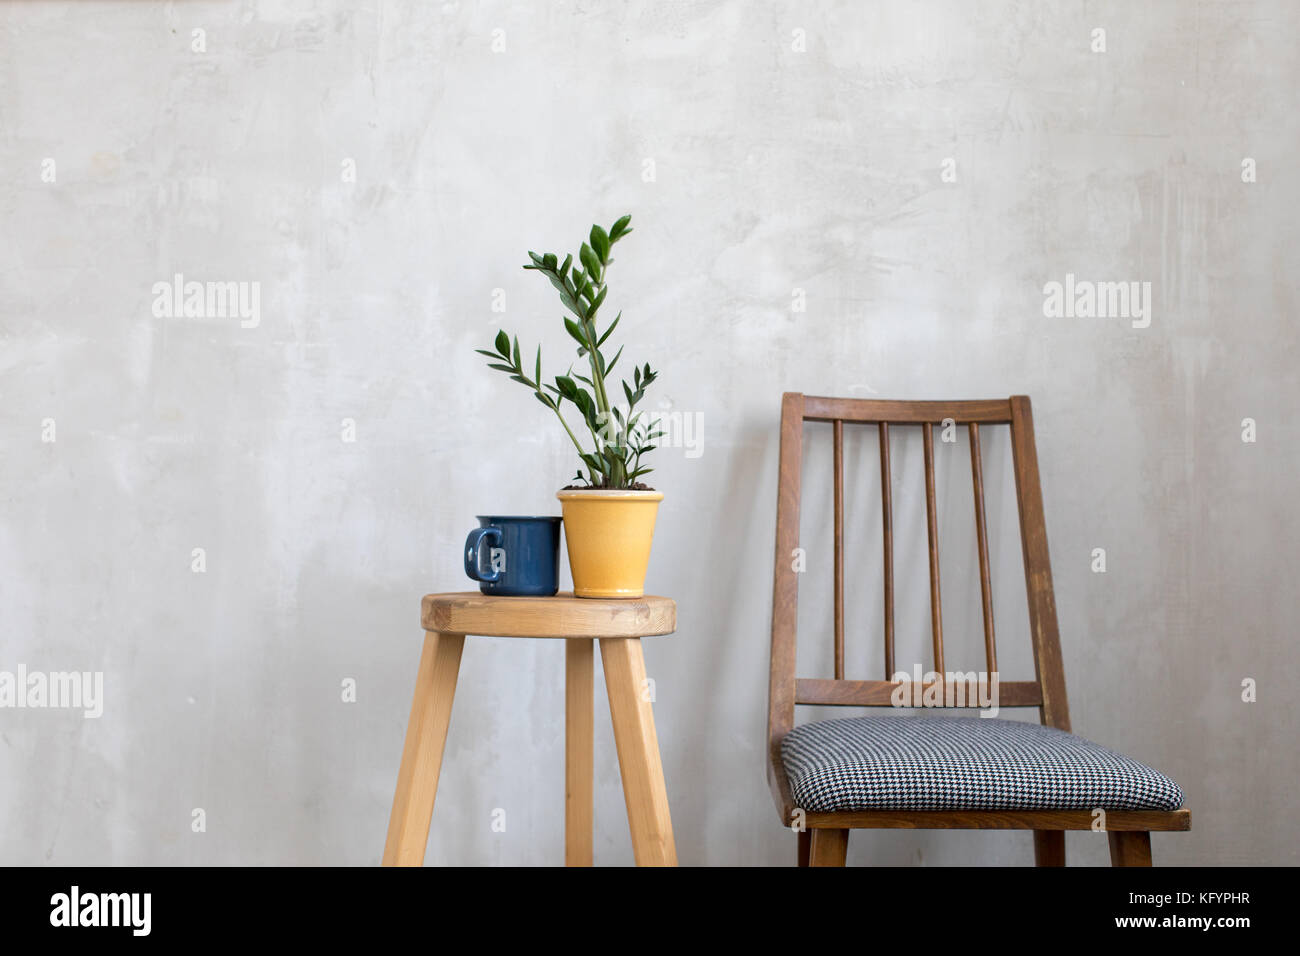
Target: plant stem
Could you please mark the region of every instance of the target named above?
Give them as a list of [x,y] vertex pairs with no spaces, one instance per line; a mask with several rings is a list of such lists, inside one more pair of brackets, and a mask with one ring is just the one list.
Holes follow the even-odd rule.
[[[589,338],[589,357],[593,372],[593,382],[596,387],[598,408],[605,413],[607,423],[611,410],[604,383],[604,377],[598,366],[598,336],[594,315],[587,324],[587,330]],[[599,297],[599,293],[606,287],[608,265],[602,267],[601,280],[594,290],[592,301]]]
[[580,454],[584,453],[582,446],[574,435],[556,404],[552,404],[551,407],[555,412],[563,427]]

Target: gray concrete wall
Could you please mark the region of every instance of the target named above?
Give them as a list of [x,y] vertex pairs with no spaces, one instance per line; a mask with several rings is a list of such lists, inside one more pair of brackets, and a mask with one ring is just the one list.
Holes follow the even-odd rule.
[[[1154,838],[1158,863],[1296,863],[1297,464],[1297,5],[1288,2],[691,4],[11,3],[0,6],[0,520],[0,670],[103,672],[103,716],[53,709],[0,709],[0,861],[35,864],[376,863],[381,852],[420,642],[419,596],[466,586],[457,552],[476,512],[551,512],[574,467],[564,436],[535,401],[472,355],[504,325],[561,371],[569,350],[549,286],[520,268],[526,249],[569,249],[593,221],[635,215],[610,281],[628,357],[662,369],[652,402],[703,422],[701,456],[661,449],[653,481],[665,492],[648,586],[679,601],[680,632],[646,647],[680,857],[687,864],[782,864],[794,859],[764,786],[763,752],[779,397],[782,391],[894,398],[1032,396],[1074,729],[1172,773],[1186,790],[1195,830]],[[430,846],[431,862],[550,864],[562,860],[562,647],[477,638],[467,645]],[[937,448],[950,662],[981,664],[965,440]],[[850,442],[851,673],[879,676],[879,543],[874,449]],[[900,662],[923,655],[928,631],[920,445],[900,437],[896,455]],[[986,447],[1004,678],[1031,675],[1006,441]],[[857,833],[850,863],[1028,863],[1027,834]],[[826,675],[829,661],[828,457],[809,454],[801,672]],[[260,284],[259,320],[155,316],[153,286],[175,276]],[[1044,285],[1067,278],[1151,284],[1147,318],[1045,317]],[[597,700],[597,862],[632,859],[606,705]],[[1067,845],[1075,863],[1105,863],[1104,839],[1079,833]]]

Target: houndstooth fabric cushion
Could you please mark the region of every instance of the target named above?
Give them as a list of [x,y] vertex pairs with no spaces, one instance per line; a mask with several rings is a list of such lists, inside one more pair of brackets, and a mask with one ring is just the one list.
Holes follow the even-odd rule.
[[828,720],[795,727],[782,741],[782,756],[795,805],[809,812],[877,810],[1027,810],[1046,809],[1173,810],[1182,806],[1183,793],[1172,779],[1138,762],[1079,737],[1043,725],[991,718],[882,716]]

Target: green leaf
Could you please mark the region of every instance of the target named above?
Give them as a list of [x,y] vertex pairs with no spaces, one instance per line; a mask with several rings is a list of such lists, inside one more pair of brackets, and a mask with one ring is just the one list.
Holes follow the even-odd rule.
[[536,399],[548,408],[554,408],[553,401],[543,393],[539,392],[533,392]]
[[516,368],[522,369],[522,365],[519,342],[517,336],[515,336],[513,344],[513,361]]
[[496,363],[491,363],[488,367],[492,369],[510,373],[516,372],[513,366]]
[[599,292],[591,303],[589,310],[589,316],[593,316],[603,302],[609,288],[606,286],[601,288]]
[[563,263],[559,268],[558,273],[562,278],[566,276],[572,263],[573,256],[572,255],[567,255]]
[[535,367],[535,377],[534,381],[537,383],[541,383],[542,378],[541,365],[541,359],[540,344],[538,345]]
[[609,234],[611,242],[616,241],[631,230],[627,228],[630,223],[631,218],[630,214],[624,216],[617,220],[611,228]]
[[546,269],[551,270],[555,270],[557,266],[558,262],[557,256],[552,253],[548,253],[543,256],[543,264]]
[[600,337],[597,343],[597,347],[603,345],[613,331],[621,318],[621,313],[620,311],[610,325]]
[[608,260],[610,248],[610,240],[608,234],[599,225],[593,224],[590,234],[590,243],[592,248],[599,258],[602,264],[606,264]]
[[633,398],[633,394],[625,380],[621,383],[629,406],[630,407],[636,404]]
[[564,316],[564,324],[570,335],[585,349],[588,343],[584,332],[578,323]]
[[560,291],[560,297],[563,304],[572,312],[580,318],[585,318],[586,308],[581,299],[581,291],[586,281],[585,274],[578,272],[573,274],[571,279],[565,279],[566,288]]
[[565,293],[561,295],[561,302],[572,312],[580,318],[585,318],[586,314],[586,308],[579,299]]
[[479,354],[495,360],[500,358],[500,356],[497,352],[480,349],[475,349],[474,351]]
[[623,350],[623,346],[620,346],[619,350],[608,364],[608,366],[602,369],[602,376],[607,374],[613,370]]
[[592,249],[588,244],[583,243],[580,249],[579,256],[581,261],[585,267],[588,274],[593,281],[598,281],[600,276],[601,266],[600,260]]
[[495,341],[495,346],[499,354],[509,359],[510,353],[510,341],[508,335],[501,329],[497,335]]

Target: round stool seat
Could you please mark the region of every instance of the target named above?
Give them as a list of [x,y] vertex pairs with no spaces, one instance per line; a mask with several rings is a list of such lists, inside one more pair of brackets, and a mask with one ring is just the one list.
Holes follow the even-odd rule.
[[538,638],[593,638],[657,636],[672,633],[676,626],[676,607],[673,599],[649,595],[633,599],[609,599],[577,598],[567,591],[551,597],[511,597],[493,596],[471,591],[425,595],[422,604],[422,626],[426,631],[485,636]]

